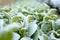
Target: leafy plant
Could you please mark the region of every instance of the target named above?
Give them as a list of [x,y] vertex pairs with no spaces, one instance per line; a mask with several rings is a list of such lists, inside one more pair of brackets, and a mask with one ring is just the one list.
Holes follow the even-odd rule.
[[32,1],[19,1],[21,2],[16,2],[16,3],[9,6],[5,6],[1,8],[0,9],[0,40],[60,40],[60,18],[59,20],[55,14],[57,12],[56,9],[50,9],[50,8],[47,4],[43,3],[39,3],[35,1],[34,2]]

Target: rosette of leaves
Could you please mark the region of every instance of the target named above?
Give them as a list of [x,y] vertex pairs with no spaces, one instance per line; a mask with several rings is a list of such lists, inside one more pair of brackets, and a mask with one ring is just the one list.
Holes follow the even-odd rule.
[[0,40],[60,40],[60,18],[59,20],[55,14],[57,12],[56,9],[50,9],[50,8],[47,4],[43,3],[39,3],[35,1],[29,0],[28,1],[26,0],[27,1],[22,0],[19,2],[15,2],[17,3],[12,4],[9,6],[5,6],[1,8],[0,9]]

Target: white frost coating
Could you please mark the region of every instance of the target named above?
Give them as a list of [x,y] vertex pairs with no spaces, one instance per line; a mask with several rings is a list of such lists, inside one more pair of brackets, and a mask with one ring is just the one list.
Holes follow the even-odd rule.
[[[37,35],[36,35],[38,33],[38,34],[40,34],[41,36],[39,38],[40,38],[40,40],[43,40],[46,39],[47,40],[50,39],[48,38],[49,36],[47,36],[47,35],[45,36],[45,35],[43,35],[45,33],[45,31],[43,32],[42,28],[37,28],[37,27],[42,27],[43,25],[48,22],[48,24],[46,26],[48,26],[49,25],[49,28],[50,28],[50,23],[49,20],[52,21],[50,20],[52,17],[49,15],[48,14],[51,13],[52,10],[49,8],[49,6],[48,6],[44,3],[41,4],[41,3],[33,2],[32,1],[30,2],[30,1],[28,2],[28,1],[25,2],[22,1],[22,3],[19,2],[19,3],[17,4],[16,5],[14,4],[14,5],[12,5],[12,7],[10,6],[6,8],[4,10],[2,9],[3,11],[6,11],[6,10],[9,11],[6,15],[8,17],[9,21],[5,20],[9,23],[6,24],[6,26],[4,26],[3,30],[0,31],[0,34],[2,34],[2,33],[8,33],[9,32],[13,33],[13,37],[12,40],[18,40],[19,39],[20,35],[17,35],[20,34],[20,33],[24,35],[21,35],[21,37],[23,36],[23,38],[22,39],[20,38],[20,40],[32,40],[32,39],[35,40],[37,38],[37,40],[38,40],[38,38]],[[43,16],[43,18],[41,17],[42,19],[41,21],[39,21],[40,17],[38,14],[40,14],[39,12],[37,12],[41,10],[41,16]],[[28,12],[29,14],[27,14],[27,16],[25,16],[23,12]],[[16,23],[12,22],[12,20],[15,21],[15,18],[14,17],[16,17],[17,20]],[[50,35],[49,33],[48,33],[49,31],[52,31],[47,28],[46,28],[46,31],[48,31],[47,33]],[[20,22],[19,22],[20,20],[18,20],[18,19],[20,19],[20,17],[22,18],[22,22],[20,23]],[[15,32],[15,30],[19,31],[19,33],[13,33],[13,32]],[[47,22],[46,22],[46,16],[47,18],[50,18],[50,19],[47,20]],[[32,19],[29,19],[30,18],[29,15],[32,15],[32,17],[31,17]],[[29,23],[30,20],[34,21],[34,22],[31,22]],[[34,10],[36,11],[36,13],[34,13]],[[39,22],[41,23],[41,26],[39,26],[40,25]],[[35,22],[35,20],[37,20],[37,22]],[[35,37],[31,37],[31,36],[35,36]],[[10,18],[8,17],[9,14]],[[53,17],[53,19],[56,17]],[[5,19],[5,18],[2,18],[2,19]],[[18,29],[21,29],[21,30],[18,30]],[[38,30],[41,29],[41,31]],[[43,33],[40,33],[40,32],[43,32]],[[7,8],[9,9],[7,10]],[[48,9],[47,11],[46,9]],[[31,12],[32,14],[30,14]],[[14,18],[14,20],[12,18]],[[51,27],[53,29],[53,27]],[[43,28],[45,30],[45,28]],[[23,33],[22,31],[24,31]],[[27,33],[27,35],[25,33]],[[8,37],[8,35],[6,35]],[[26,3],[26,6],[25,3]],[[3,14],[3,15],[6,16]],[[39,19],[36,18],[39,18]],[[32,4],[30,5],[30,4]],[[22,7],[20,8],[20,7]],[[25,8],[25,7],[27,7]],[[10,8],[12,8],[10,9]],[[28,8],[26,9],[26,8]],[[22,12],[22,11],[24,11]],[[4,12],[4,13],[6,13]],[[50,12],[48,13],[48,12]],[[2,16],[2,17],[4,17]],[[37,16],[39,16],[37,17]],[[17,18],[19,18],[17,19]],[[55,21],[53,20],[53,21]],[[41,21],[43,21],[41,22]],[[10,23],[12,23],[10,24]],[[23,23],[21,24],[21,23]],[[27,26],[25,27],[25,26]],[[23,30],[23,29],[25,29]],[[26,36],[28,36],[26,37]],[[31,38],[33,38],[31,39]],[[42,0],[43,1],[43,0]],[[44,1],[45,1],[45,0]],[[40,5],[39,4],[40,4]],[[17,5],[17,6],[16,6]],[[10,7],[10,8],[9,7]],[[45,10],[46,10],[46,11]],[[54,12],[54,11],[53,11]],[[52,15],[52,14],[51,15]],[[50,17],[51,17],[51,18]],[[10,19],[11,18],[11,19]],[[37,23],[38,22],[38,23]],[[52,22],[51,22],[52,23]],[[5,25],[5,24],[4,24]],[[20,25],[19,24],[20,24]],[[39,24],[39,25],[38,24]],[[28,27],[28,28],[27,27]],[[26,28],[27,28],[27,29]],[[38,31],[39,31],[39,32]],[[37,32],[37,33],[36,33]],[[36,34],[35,33],[36,33]],[[42,34],[42,35],[41,34]],[[39,36],[39,35],[38,35]],[[3,38],[3,37],[2,37]],[[3,40],[3,39],[2,40]]]
[[54,7],[58,7],[58,8],[60,12],[60,0],[51,0],[51,3],[50,4]]
[[37,0],[37,1],[45,3],[48,3],[51,2],[49,3],[55,7],[59,6],[60,4],[60,0]]
[[24,20],[24,24],[27,30],[28,26],[28,17],[25,17]]
[[38,26],[37,27],[36,21],[36,19],[33,23],[32,21],[28,26],[30,26],[28,28],[28,32],[27,36],[31,37],[35,32],[36,31]]
[[60,23],[60,19],[59,18],[56,22],[56,23],[59,27]]
[[60,0],[35,0],[42,3],[46,3],[52,5],[54,7],[58,7],[58,8],[60,12]]
[[18,23],[13,23],[8,25],[3,29],[8,32],[10,31],[13,31],[19,29],[20,27]]
[[39,36],[39,38],[40,40],[44,40],[43,36]]
[[52,32],[50,36],[52,40],[53,39],[57,39],[55,38],[53,33]]
[[19,40],[20,36],[21,35],[17,35],[19,34],[13,32],[13,36],[12,40]]
[[43,2],[44,3],[48,3],[49,0],[35,0],[42,3]]
[[24,37],[20,40],[34,40],[28,37]]
[[50,1],[52,6],[53,5],[55,6],[53,7],[58,7],[60,4],[60,0],[52,0]]
[[53,40],[60,40],[60,38],[56,39],[58,38],[55,38],[53,33],[51,33],[50,38]]
[[1,18],[0,20],[0,30],[3,30],[3,26],[4,22]]
[[54,7],[58,7],[58,8],[60,12],[60,0],[50,0],[50,5],[52,5]]
[[21,13],[18,13],[17,16],[21,16],[24,20],[25,16]]

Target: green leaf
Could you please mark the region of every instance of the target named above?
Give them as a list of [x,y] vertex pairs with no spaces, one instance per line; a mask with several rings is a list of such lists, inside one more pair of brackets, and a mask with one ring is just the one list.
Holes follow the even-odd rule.
[[52,24],[50,23],[43,23],[41,27],[42,31],[47,34],[48,32],[52,30]]
[[14,23],[10,24],[9,25],[5,26],[6,27],[2,29],[8,32],[11,32],[19,30],[20,26],[19,23]]
[[38,40],[38,35],[39,37],[37,30],[32,36],[32,37],[34,40]]
[[34,40],[28,37],[24,37],[20,40]]
[[12,22],[18,22],[23,21],[21,17],[19,16],[15,16],[14,18],[13,16]]
[[19,40],[20,39],[20,35],[16,33],[13,32],[12,34],[13,34],[12,40]]
[[27,36],[31,37],[35,32],[36,31],[38,26],[37,25],[35,21],[33,22],[32,22],[27,26],[29,26],[27,30],[28,33]]

